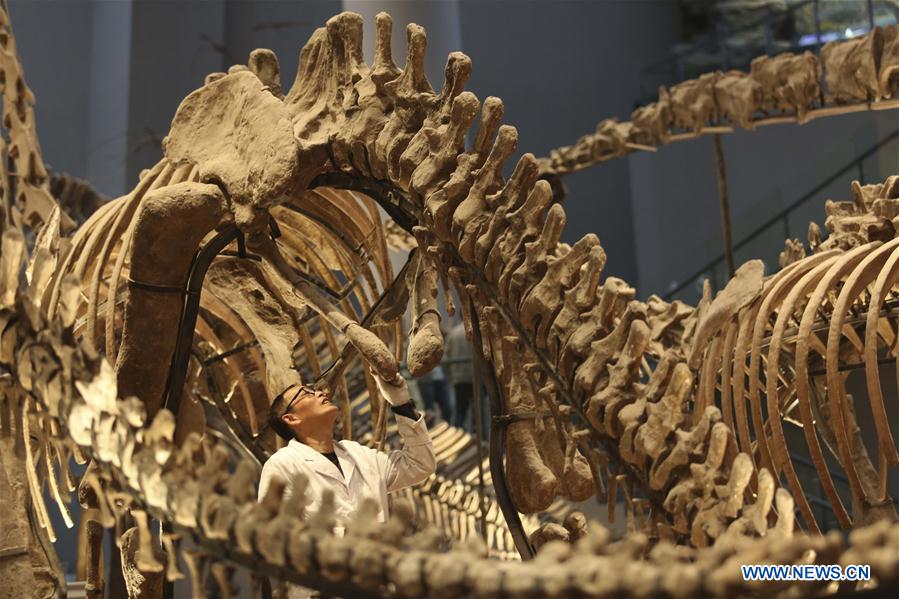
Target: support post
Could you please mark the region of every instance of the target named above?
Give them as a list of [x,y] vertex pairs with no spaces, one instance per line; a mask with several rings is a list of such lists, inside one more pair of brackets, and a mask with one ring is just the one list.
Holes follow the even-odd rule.
[[[484,469],[483,465],[484,459],[484,431],[482,407],[481,386],[481,380],[478,368],[472,368],[473,372],[474,410],[475,410],[473,418],[475,425],[477,442],[478,470],[479,512],[481,527],[481,532],[485,545],[489,547],[487,528],[486,511],[484,489]],[[472,353],[473,354],[479,350],[475,349]]]
[[726,264],[729,279],[733,277],[735,272],[729,206],[725,161],[723,151],[720,134],[714,134],[714,141],[716,168],[722,220],[722,231]]

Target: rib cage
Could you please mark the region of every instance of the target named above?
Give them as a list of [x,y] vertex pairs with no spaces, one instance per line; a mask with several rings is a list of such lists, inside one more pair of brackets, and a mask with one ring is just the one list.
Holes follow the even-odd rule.
[[[855,201],[826,206],[833,235],[810,256],[796,259],[768,281],[760,297],[724,326],[706,350],[702,375],[728,389],[722,392],[726,422],[739,433],[740,448],[747,451],[755,440],[760,465],[784,476],[809,530],[819,529],[791,462],[781,420],[788,417],[802,423],[805,439],[817,473],[838,520],[843,528],[896,515],[886,488],[887,468],[896,464],[895,444],[886,414],[878,360],[880,348],[885,347],[888,355],[895,355],[896,319],[884,306],[895,282],[895,239],[883,238],[882,228],[891,226],[888,216],[896,200],[896,176],[883,184],[854,187]],[[873,417],[879,455],[876,469],[866,450],[840,369],[842,365],[864,364],[868,399]],[[836,490],[822,451],[822,440],[836,456],[849,479],[854,515],[850,517]],[[752,436],[745,406],[751,406]],[[795,392],[795,401],[790,409],[785,408]],[[862,225],[843,230],[841,224]]]
[[[742,356],[750,339],[749,396],[758,431],[761,409],[752,387],[761,365],[756,340],[764,338],[766,318],[786,287],[784,280],[811,270],[856,244],[869,251],[889,220],[873,208],[895,199],[895,184],[889,182],[833,221],[833,255],[821,253],[763,280],[761,272],[749,265],[725,292],[694,309],[654,298],[633,300],[633,291],[621,280],[599,282],[605,257],[594,235],[570,247],[558,241],[565,214],[544,181],[536,181],[537,160],[525,154],[507,182],[501,176],[503,161],[515,150],[515,129],[499,125],[501,102],[486,100],[474,147],[464,152],[464,133],[477,115],[478,101],[462,87],[470,69],[466,56],[451,54],[444,91],[437,97],[423,77],[424,32],[411,25],[409,31],[410,55],[404,72],[389,60],[390,19],[379,16],[379,50],[373,69],[361,63],[361,24],[355,15],[341,14],[319,30],[304,50],[296,83],[284,105],[294,110],[294,130],[301,138],[299,172],[292,173],[300,182],[334,171],[348,175],[347,186],[384,179],[399,197],[393,213],[416,224],[413,228],[422,257],[455,283],[467,325],[482,331],[483,351],[497,373],[505,410],[523,418],[510,426],[507,472],[518,507],[539,512],[558,494],[576,499],[602,489],[602,461],[618,463],[606,480],[610,497],[614,484],[642,485],[652,515],[643,519],[652,537],[663,540],[642,564],[652,583],[677,596],[697,590],[726,595],[743,586],[728,575],[700,575],[747,555],[796,559],[814,547],[820,559],[837,559],[842,549],[839,538],[793,535],[792,498],[783,490],[775,492],[777,469],[763,435],[754,450],[746,436],[738,408],[734,422],[712,405],[715,369],[695,358],[728,347],[736,326],[734,355]],[[611,546],[599,531],[588,535],[577,553],[555,549],[539,557],[554,567],[548,574],[527,573],[518,566],[480,570],[477,556],[458,550],[446,555],[429,555],[427,541],[415,536],[408,543],[420,553],[398,555],[377,544],[391,530],[370,531],[356,522],[358,538],[376,538],[382,579],[371,574],[376,565],[353,562],[347,545],[324,532],[327,512],[304,529],[296,505],[280,505],[275,493],[259,506],[237,485],[203,477],[223,465],[206,441],[207,453],[199,456],[198,437],[187,435],[174,451],[175,418],[168,411],[151,409],[149,426],[140,403],[116,400],[113,373],[106,362],[91,355],[91,343],[76,345],[72,332],[83,303],[78,300],[84,278],[91,275],[84,338],[96,342],[101,320],[117,302],[122,274],[114,265],[103,313],[98,300],[113,254],[124,265],[128,255],[116,243],[136,220],[118,220],[117,233],[100,240],[100,228],[76,237],[62,267],[51,280],[45,267],[53,259],[59,225],[52,218],[37,244],[31,286],[19,293],[20,315],[9,311],[16,289],[5,279],[4,361],[16,375],[5,396],[7,409],[24,407],[25,417],[51,432],[55,425],[84,447],[104,469],[90,479],[107,526],[112,520],[99,479],[118,484],[140,514],[142,508],[186,528],[198,527],[190,515],[215,509],[247,517],[200,523],[201,544],[207,550],[272,574],[289,557],[297,573],[286,577],[301,582],[326,586],[328,580],[381,591],[386,575],[394,592],[412,597],[424,583],[436,595],[467,590],[489,595],[507,572],[561,593],[569,585],[602,590],[597,573],[622,581],[610,572],[646,552],[646,538],[637,536]],[[238,198],[202,156],[195,166],[162,164],[140,181],[147,191],[228,191],[229,205],[272,208],[275,194]],[[884,587],[894,582],[895,562],[888,558],[896,527],[883,522],[860,532],[844,555],[869,559],[878,565],[875,574]],[[659,566],[671,562],[665,540],[689,539],[699,549],[718,539],[714,548],[689,554],[693,561],[677,562],[666,575]],[[4,234],[3,272],[16,272],[25,245],[13,233]],[[285,547],[284,527],[318,538],[321,548]],[[861,290],[849,284],[833,310],[837,319]],[[115,356],[115,320],[103,320],[107,357]],[[256,230],[247,230],[249,251],[272,251]],[[103,207],[93,222],[114,223],[114,208]],[[311,558],[321,566],[325,579],[309,578]],[[874,227],[847,227],[844,236],[839,226],[873,218]],[[368,359],[378,350],[351,340]],[[642,581],[621,582],[639,593]],[[524,477],[537,476],[537,485],[524,487]],[[276,287],[276,276],[263,274],[265,282]],[[192,187],[191,177],[213,182]],[[51,451],[42,452],[52,473]],[[743,379],[745,364],[731,371]],[[585,568],[594,578],[572,575]],[[140,535],[148,543],[146,520]],[[39,407],[22,390],[35,394]]]
[[[336,294],[343,286],[333,273],[340,272],[350,286],[340,305],[346,314],[360,321],[394,277],[377,209],[366,196],[336,190],[309,191],[309,196],[320,200],[284,204],[274,210],[283,243],[298,267]],[[97,212],[74,234],[71,251],[56,272],[44,300],[50,319],[55,315],[62,279],[70,273],[80,279],[84,288],[76,331],[114,362],[119,352],[123,319],[123,303],[129,277],[130,259],[126,250],[134,234],[135,215],[143,198],[159,188],[197,180],[197,169],[174,168],[164,160],[144,174],[137,189],[129,195],[109,202],[106,209]],[[249,348],[247,358],[227,357],[222,363],[231,373],[230,380],[237,383],[237,413],[250,438],[260,434],[259,420],[269,408],[264,398],[278,392],[287,382],[269,381],[277,388],[265,384],[266,361],[277,360],[277,353],[290,359],[295,347],[263,343],[263,349]],[[229,301],[228,289],[206,283],[196,339],[218,353],[258,339],[245,320],[248,313],[240,314]],[[303,363],[311,376],[318,376],[340,353],[340,345],[333,332],[316,318],[314,327],[309,324],[308,309],[279,302],[279,307],[289,316],[282,319],[298,330],[295,341],[301,343],[296,359],[281,368]],[[396,326],[382,329],[385,340],[395,344],[402,336],[399,321]],[[211,267],[213,281],[218,270],[228,276],[227,263],[238,259],[224,256]],[[263,385],[249,383],[236,372],[258,372]],[[220,321],[228,343],[227,347],[215,332],[211,321]],[[337,388],[345,406],[349,406],[345,380]],[[262,446],[269,451],[274,449],[275,438],[268,432]],[[344,435],[351,436],[349,412],[344,413]],[[271,299],[271,294],[260,281],[253,289],[261,289]],[[226,251],[237,253],[237,243],[232,243]],[[115,306],[113,318],[109,316],[109,306]],[[252,292],[250,288],[241,290],[244,295]],[[255,278],[252,271],[242,276]],[[188,429],[202,431],[201,426]]]

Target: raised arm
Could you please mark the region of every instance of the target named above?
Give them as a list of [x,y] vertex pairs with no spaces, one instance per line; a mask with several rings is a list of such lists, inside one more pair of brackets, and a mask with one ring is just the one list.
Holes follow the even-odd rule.
[[419,414],[411,402],[408,389],[402,377],[398,377],[398,384],[392,384],[374,376],[379,390],[391,407],[396,419],[399,433],[402,439],[402,448],[386,453],[378,452],[378,463],[385,480],[388,492],[394,491],[426,480],[436,470],[436,461],[434,449],[425,422],[423,414]]

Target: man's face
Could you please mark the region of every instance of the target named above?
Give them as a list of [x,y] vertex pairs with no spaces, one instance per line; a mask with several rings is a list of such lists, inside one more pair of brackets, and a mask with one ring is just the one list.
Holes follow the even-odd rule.
[[285,397],[291,398],[285,414],[282,418],[291,428],[300,425],[304,428],[316,428],[321,425],[332,425],[340,408],[331,402],[328,394],[322,390],[316,390],[306,385],[298,385],[288,390]]

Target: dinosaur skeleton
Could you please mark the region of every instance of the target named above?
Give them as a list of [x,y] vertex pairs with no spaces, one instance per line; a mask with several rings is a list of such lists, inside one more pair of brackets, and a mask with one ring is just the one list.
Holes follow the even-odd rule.
[[551,150],[548,156],[540,159],[540,175],[549,179],[569,174],[634,151],[655,151],[659,145],[695,138],[699,135],[728,133],[738,127],[748,130],[767,125],[786,123],[802,124],[818,118],[866,110],[890,110],[899,107],[899,25],[875,28],[865,36],[824,45],[819,57],[807,51],[801,55],[783,53],[772,57],[762,56],[752,60],[749,74],[737,70],[707,73],[698,78],[681,82],[670,89],[660,86],[658,100],[633,110],[630,121],[619,122],[617,118],[604,119],[598,123],[594,132],[583,136],[572,145]]
[[[640,302],[625,281],[601,275],[607,256],[592,233],[570,246],[559,241],[566,217],[532,154],[523,155],[506,181],[502,167],[518,146],[515,128],[501,124],[503,102],[464,91],[472,63],[460,52],[449,55],[443,90],[437,95],[424,76],[425,33],[410,24],[406,68],[396,67],[390,54],[391,18],[378,15],[375,63],[362,61],[361,17],[347,12],[331,19],[304,46],[295,82],[283,96],[277,60],[270,51],[254,50],[247,64],[211,76],[181,103],[164,144],[165,156],[128,195],[104,204],[68,238],[71,220],[51,201],[34,131],[32,96],[24,84],[4,3],[0,61],[16,196],[3,176],[4,228],[0,250],[0,411],[5,485],[33,511],[36,524],[29,532],[23,512],[5,509],[1,568],[12,593],[24,594],[46,570],[44,590],[63,583],[40,536],[55,538],[41,491],[46,485],[63,514],[75,483],[69,459],[92,464],[77,486],[85,511],[85,551],[96,561],[100,526],[116,528],[129,595],[152,597],[166,580],[189,576],[198,597],[208,574],[229,597],[234,567],[346,596],[563,596],[571,593],[687,596],[785,592],[794,595],[899,587],[899,526],[884,486],[888,468],[899,462],[884,411],[877,368],[880,345],[894,358],[897,335],[892,311],[899,179],[854,189],[854,202],[827,204],[829,239],[811,230],[809,257],[799,241],[788,242],[781,272],[765,278],[759,262],[747,262],[714,300],[708,292],[697,307],[652,297]],[[343,433],[383,445],[389,428],[367,367],[388,379],[397,376],[404,338],[400,318],[410,298],[413,317],[406,362],[420,374],[441,359],[437,283],[455,287],[467,331],[483,356],[494,415],[492,438],[504,443],[505,459],[489,462],[504,518],[548,510],[558,498],[570,500],[624,496],[629,535],[615,542],[605,528],[571,514],[563,526],[545,525],[531,537],[540,550],[532,562],[494,559],[468,522],[448,528],[465,540],[450,547],[434,528],[413,529],[413,507],[398,500],[386,525],[377,524],[370,508],[362,509],[344,537],[334,537],[331,503],[304,520],[303,493],[284,503],[278,484],[257,504],[254,489],[259,461],[277,443],[259,424],[265,400],[302,377],[300,365],[325,378],[344,408]],[[782,421],[800,421],[823,480],[819,434],[852,481],[852,513],[829,495],[850,535],[819,534],[784,448]],[[871,564],[871,583],[746,582],[737,565],[766,562]],[[839,367],[851,359],[864,360],[880,455],[876,470],[866,453]],[[417,493],[429,522],[460,493],[458,483],[439,474]],[[391,229],[390,238],[416,248],[402,273],[392,273],[379,205],[406,233]],[[88,563],[89,597],[102,594],[95,561]],[[452,460],[465,440],[445,439],[446,456]],[[464,138],[481,112],[474,143],[466,149]],[[149,518],[165,523],[157,541]],[[24,233],[43,222],[32,245]],[[796,505],[806,532],[794,531]],[[512,539],[524,556],[528,540]]]

